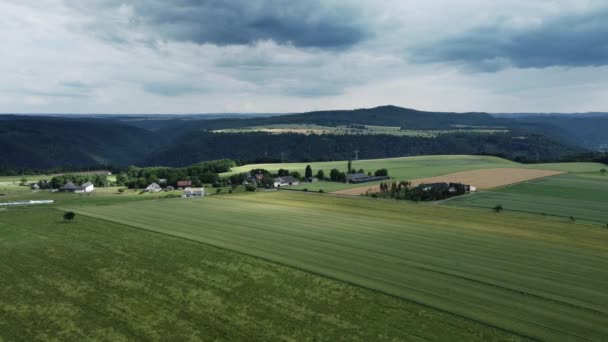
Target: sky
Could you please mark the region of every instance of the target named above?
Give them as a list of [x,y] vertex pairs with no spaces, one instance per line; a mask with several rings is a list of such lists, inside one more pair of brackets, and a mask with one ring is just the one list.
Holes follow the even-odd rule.
[[341,0],[226,0],[1,0],[0,7],[3,19],[0,23],[0,113],[145,113],[300,112],[316,110],[367,108],[388,104],[423,110],[443,111],[530,112],[573,112],[608,111],[608,1],[602,0]]

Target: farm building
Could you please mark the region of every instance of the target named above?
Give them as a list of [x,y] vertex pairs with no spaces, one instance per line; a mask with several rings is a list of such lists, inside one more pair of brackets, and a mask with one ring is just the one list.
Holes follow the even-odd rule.
[[94,186],[92,182],[87,182],[81,185],[85,193],[89,193],[94,191]]
[[181,181],[177,181],[177,186],[178,188],[182,188],[191,187],[192,185],[192,181],[190,180],[179,180]]
[[458,192],[459,190],[462,192],[467,192],[476,191],[476,187],[469,185],[458,183],[437,182],[439,183],[422,184],[418,186],[424,191],[439,191]]
[[167,186],[165,189],[165,191],[174,191],[174,187],[172,186]]
[[316,177],[309,177],[308,179],[307,177],[307,182],[310,183],[315,183],[319,181],[320,180]]
[[144,189],[145,192],[152,192],[154,193],[159,192],[162,190],[159,184],[158,184],[154,182],[149,185],[149,186]]
[[370,176],[366,174],[362,173],[356,173],[354,174],[347,174],[346,177],[347,183],[354,183],[354,184],[371,182],[378,181],[387,180],[391,178],[388,176]]
[[275,187],[284,186],[290,186],[297,185],[299,184],[299,180],[292,176],[282,176],[284,177],[279,177],[275,179],[274,184]]
[[185,189],[184,190],[182,197],[184,198],[199,197],[203,197],[205,194],[205,189],[203,188],[193,188],[189,187]]
[[[74,183],[70,181],[60,188],[59,189],[60,192],[64,192],[83,193],[88,193],[93,191],[94,189],[93,184],[89,182],[83,184],[83,186],[79,186],[74,184]],[[86,186],[85,185],[85,184],[90,184]]]
[[40,186],[36,183],[34,183],[30,186],[32,190],[36,190],[40,189]]

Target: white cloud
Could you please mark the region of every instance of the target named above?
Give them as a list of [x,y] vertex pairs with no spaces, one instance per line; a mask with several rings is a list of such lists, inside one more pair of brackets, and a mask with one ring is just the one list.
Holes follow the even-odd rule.
[[[325,2],[317,14],[310,14],[318,34],[325,18],[336,19],[341,12],[332,10],[332,5],[348,8],[346,22],[353,23],[343,34],[355,34],[354,39],[340,34],[324,40],[301,30],[305,24],[292,28],[279,26],[259,31],[257,36],[243,35],[227,37],[227,43],[217,42],[225,32],[212,36],[199,32],[155,32],[154,27],[130,1],[97,0],[95,10],[87,10],[88,2],[79,2],[76,8],[60,0],[12,1],[0,2],[0,12],[5,15],[0,24],[0,39],[3,43],[0,64],[0,112],[158,113],[251,112],[293,112],[322,109],[353,108],[390,104],[429,110],[510,112],[515,111],[599,111],[608,108],[608,67],[580,65],[520,69],[504,57],[483,60],[473,68],[469,64],[440,59],[419,64],[416,54],[419,46],[443,42],[452,37],[464,37],[485,27],[493,27],[511,32],[523,32],[536,29],[565,16],[602,14],[603,5],[598,1],[545,0],[541,1],[510,0],[502,2],[434,0],[343,1]],[[186,27],[191,27],[196,18],[188,17]],[[254,37],[251,41],[240,42],[244,37]],[[492,72],[471,72],[472,68]],[[365,25],[360,36],[358,25]],[[337,47],[328,46],[334,40]]]

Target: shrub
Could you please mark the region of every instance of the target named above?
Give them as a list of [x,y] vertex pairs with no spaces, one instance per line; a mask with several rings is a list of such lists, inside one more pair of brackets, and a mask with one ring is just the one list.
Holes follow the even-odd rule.
[[256,186],[252,184],[249,184],[245,186],[246,191],[253,192],[254,192],[258,189],[257,188]]
[[76,214],[74,212],[70,211],[63,213],[63,219],[69,222],[73,220],[75,218]]
[[325,190],[321,189],[317,192],[322,193],[324,193],[324,191]]
[[309,191],[307,190],[309,189],[305,188],[303,189],[302,190],[302,191],[307,192]]
[[500,204],[498,204],[492,209],[496,212],[501,212],[503,210],[503,206]]

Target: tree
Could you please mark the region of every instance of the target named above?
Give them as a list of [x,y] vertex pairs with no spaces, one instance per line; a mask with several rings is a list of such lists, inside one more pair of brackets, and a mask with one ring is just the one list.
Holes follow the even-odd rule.
[[324,180],[325,179],[325,175],[323,170],[318,170],[316,177],[320,180]]
[[496,213],[497,211],[497,213],[502,211],[503,210],[503,206],[501,204],[497,204],[493,209]]
[[352,169],[352,160],[350,159],[349,158],[347,168],[347,172],[350,173]]
[[332,169],[330,172],[330,180],[333,181],[338,181],[338,179],[340,172],[338,169]]
[[601,174],[604,175],[608,172],[607,171],[605,168],[602,168],[600,171]]
[[20,184],[22,186],[28,185],[27,184],[27,180],[28,182],[27,178],[23,177],[22,179],[21,177]]
[[309,165],[307,165],[305,171],[305,178],[308,179],[312,177],[313,176],[313,172],[311,166]]
[[293,171],[295,172],[291,172],[291,176],[298,180],[301,179],[301,174],[297,171]]
[[70,211],[63,213],[63,219],[69,222],[73,220],[75,217],[75,213],[71,211]]
[[375,176],[388,176],[388,170],[386,169],[380,169],[375,172]]

